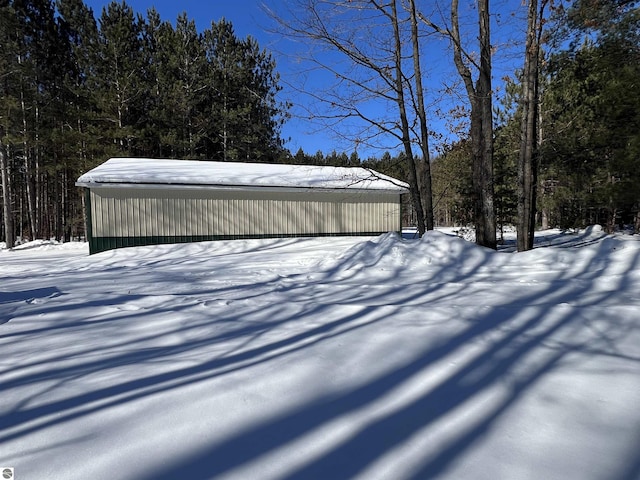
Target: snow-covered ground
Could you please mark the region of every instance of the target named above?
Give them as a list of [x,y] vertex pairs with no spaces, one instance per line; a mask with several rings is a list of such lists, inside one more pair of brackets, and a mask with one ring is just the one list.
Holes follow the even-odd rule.
[[430,232],[422,240],[398,237],[253,240],[128,248],[89,256],[86,244],[31,243],[0,254],[0,467],[14,467],[17,480],[67,479],[391,479],[524,479],[631,480],[640,478],[640,236],[608,236],[594,228],[571,235],[549,230],[538,235],[538,248],[526,253],[492,252],[443,232]]

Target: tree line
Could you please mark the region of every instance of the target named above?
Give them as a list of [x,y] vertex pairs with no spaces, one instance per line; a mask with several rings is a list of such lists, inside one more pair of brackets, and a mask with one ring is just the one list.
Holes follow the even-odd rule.
[[[504,79],[504,89],[498,97],[493,84],[492,61],[502,53],[492,42],[490,1],[479,0],[461,23],[460,0],[451,0],[435,7],[417,0],[296,0],[286,18],[297,18],[293,26],[282,21],[283,31],[333,50],[348,60],[348,68],[332,72],[338,80],[321,95],[313,95],[320,107],[316,115],[329,123],[344,119],[360,121],[360,128],[350,134],[355,144],[373,142],[381,133],[396,139],[401,152],[393,162],[388,158],[368,163],[410,182],[415,221],[420,234],[433,226],[455,224],[475,226],[477,244],[496,249],[499,233],[508,225],[518,227],[518,250],[532,249],[534,228],[555,226],[567,229],[600,222],[610,231],[623,224],[631,224],[640,231],[640,89],[637,82],[640,77],[640,11],[635,0],[576,0],[570,1],[526,0],[526,19],[520,26],[526,33],[520,41],[521,67]],[[464,116],[465,129],[453,141],[441,144],[437,157],[429,158],[429,143],[434,137],[425,118],[424,85],[419,80],[428,68],[429,52],[425,44],[436,36],[447,42],[462,88],[454,92],[457,104],[449,111],[449,118]],[[383,113],[374,117],[365,106],[373,97],[389,106]],[[307,61],[328,69],[324,56],[311,54]],[[416,51],[428,61],[416,62]]]
[[[640,83],[640,12],[632,2],[596,2],[576,1],[570,7],[554,10],[549,20],[543,64],[540,68],[534,146],[532,215],[536,226],[545,229],[551,227],[572,229],[600,223],[610,232],[626,227],[640,233]],[[494,134],[494,195],[498,232],[518,224],[523,215],[518,209],[519,169],[522,154],[523,90],[522,71],[517,71],[506,81],[505,90],[494,110],[496,126]],[[433,164],[436,224],[473,225],[469,192],[473,173],[469,164],[469,142],[464,138],[446,147]]]
[[254,37],[237,38],[231,23],[223,19],[200,32],[185,12],[173,23],[161,19],[156,9],[150,9],[143,18],[124,1],[108,3],[97,20],[92,10],[80,0],[6,0],[0,3],[0,124],[0,168],[2,175],[2,236],[10,247],[17,239],[53,238],[66,240],[84,234],[82,194],[73,184],[79,175],[110,157],[123,156],[274,162],[284,155],[280,130],[289,106],[279,101],[277,95],[281,89],[273,55],[260,48]]
[[[73,184],[79,174],[114,155],[261,161],[371,167],[410,183],[409,212],[420,233],[440,225],[474,225],[480,244],[494,249],[505,226],[518,226],[518,250],[531,249],[535,227],[573,228],[600,222],[610,231],[625,223],[640,229],[640,14],[635,0],[527,0],[520,53],[523,65],[507,77],[499,96],[493,84],[492,61],[501,54],[492,43],[490,1],[481,0],[462,21],[459,0],[429,11],[429,4],[418,0],[291,0],[285,12],[271,12],[285,35],[301,40],[310,61],[336,79],[322,91],[307,91],[318,110],[310,113],[336,133],[364,147],[374,145],[379,137],[391,138],[394,149],[378,158],[359,158],[357,153],[285,151],[279,132],[291,106],[276,99],[280,86],[272,57],[251,38],[237,39],[231,24],[223,20],[200,33],[184,13],[172,24],[162,20],[152,8],[143,19],[124,2],[108,4],[97,21],[81,0],[14,0],[0,3],[0,34],[5,48],[0,54],[0,149],[4,235],[31,238],[54,237],[64,239],[83,233],[82,198]],[[452,141],[440,141],[436,151],[428,119],[433,113],[422,78],[430,73],[428,42],[437,37],[450,46],[450,61],[461,88],[448,118],[460,119],[464,127]],[[343,56],[343,70],[314,51],[313,44]],[[366,106],[373,101],[387,106],[374,114]],[[356,130],[343,127],[348,121],[358,122]]]
[[[576,0],[565,9],[560,3],[551,11],[540,54],[543,60],[538,73],[538,88],[532,144],[535,148],[531,168],[532,194],[531,221],[541,227],[575,228],[597,223],[602,224],[610,232],[627,224],[640,232],[640,84],[640,10],[633,1],[623,0],[604,1]],[[498,108],[499,126],[495,135],[497,160],[502,166],[498,173],[509,181],[519,162],[515,152],[522,153],[522,146],[518,147],[524,114],[522,70],[507,81],[507,91]],[[509,211],[505,203],[506,221],[512,220],[516,225],[523,213],[517,210]],[[502,195],[509,196],[509,187],[502,187]]]

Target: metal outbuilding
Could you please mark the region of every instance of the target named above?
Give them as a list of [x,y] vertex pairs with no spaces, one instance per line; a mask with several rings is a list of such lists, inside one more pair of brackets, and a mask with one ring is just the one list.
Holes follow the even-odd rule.
[[342,167],[127,158],[113,158],[79,177],[75,185],[86,188],[87,235],[91,254],[115,248],[154,244],[249,238],[357,235],[372,235],[401,230],[401,196],[408,191],[408,184],[369,169],[358,167]]

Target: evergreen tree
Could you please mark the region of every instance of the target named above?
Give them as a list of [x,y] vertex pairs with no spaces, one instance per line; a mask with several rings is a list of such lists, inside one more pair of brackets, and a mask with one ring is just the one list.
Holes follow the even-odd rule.
[[471,155],[471,145],[468,140],[463,140],[448,147],[443,154],[436,158],[433,163],[433,177],[434,209],[436,224],[440,226],[444,225],[449,226],[455,225],[464,227],[473,225],[474,219],[474,212],[472,176]]
[[0,0],[0,127],[0,172],[2,180],[2,237],[10,248],[16,238],[54,237],[64,240],[83,232],[82,195],[73,183],[80,174],[111,156],[121,155],[262,161],[283,161],[292,156],[281,147],[280,130],[288,106],[278,102],[279,81],[271,55],[260,48],[254,39],[238,40],[230,23],[223,21],[200,34],[185,13],[178,17],[175,28],[153,9],[147,12],[147,22],[124,1],[111,3],[103,9],[98,24],[92,11],[80,0],[33,0]]
[[62,79],[67,61],[68,49],[60,33],[55,17],[54,6],[50,0],[13,1],[15,16],[15,38],[13,43],[16,62],[10,75],[15,77],[15,90],[9,95],[18,101],[18,116],[10,119],[9,131],[14,135],[8,150],[15,160],[20,159],[20,176],[15,171],[11,180],[15,192],[20,192],[21,200],[26,207],[18,220],[19,233],[26,238],[31,239],[48,236],[61,231],[62,226],[57,216],[58,200],[56,196],[60,191],[58,171],[53,158],[52,145],[55,140],[54,136],[61,123],[63,104],[63,90]]
[[[516,225],[517,217],[517,205],[518,157],[520,148],[522,112],[519,101],[522,91],[520,82],[506,77],[504,93],[495,108],[496,124],[494,146],[494,160],[495,200],[497,223],[500,234],[500,239],[503,240],[505,227]],[[515,72],[518,77],[520,72]]]
[[555,206],[563,226],[579,226],[589,223],[604,223],[610,231],[620,222],[634,221],[639,224],[638,211],[640,204],[638,145],[640,141],[640,91],[635,86],[640,75],[640,10],[630,2],[594,2],[576,1],[570,10],[560,10],[555,19],[562,26],[554,38],[555,44],[571,39],[569,48],[552,56],[548,65],[548,83],[544,100],[545,142],[543,154],[546,177],[543,184],[555,197]]
[[15,118],[19,103],[17,94],[18,90],[16,70],[17,61],[15,53],[17,49],[17,39],[15,34],[17,19],[13,5],[3,0],[0,4],[0,43],[5,47],[0,50],[0,170],[2,193],[2,232],[7,248],[13,248],[16,239],[13,185],[12,179],[15,166],[12,153],[12,144],[14,140]]
[[287,106],[278,102],[277,95],[280,88],[273,58],[265,50],[260,50],[256,41],[250,37],[242,41],[236,37],[231,24],[223,19],[216,23],[212,23],[211,28],[204,32],[204,38],[206,53],[210,68],[211,96],[210,128],[208,137],[215,159],[242,161],[274,161],[282,147],[280,136],[280,128],[286,116]]
[[95,79],[98,106],[101,114],[101,124],[104,141],[112,144],[114,154],[127,155],[136,153],[136,141],[140,138],[144,120],[143,107],[148,90],[145,81],[145,65],[142,39],[143,21],[141,17],[135,14],[126,1],[119,3],[113,2],[103,9],[100,20],[98,57],[95,64],[96,75]]
[[68,47],[66,66],[63,78],[63,105],[61,117],[63,125],[56,130],[57,134],[54,141],[56,164],[61,171],[64,183],[61,193],[63,201],[58,203],[63,206],[63,215],[58,216],[64,229],[63,236],[67,239],[85,228],[83,208],[84,199],[75,187],[75,179],[81,174],[97,164],[103,157],[103,146],[94,140],[100,136],[97,127],[97,106],[94,94],[95,74],[94,66],[98,47],[98,28],[93,12],[80,0],[57,0],[61,37]]
[[165,142],[171,140],[170,147],[174,156],[188,158],[196,158],[204,155],[202,140],[206,133],[208,119],[204,112],[206,91],[210,86],[207,81],[206,74],[207,65],[201,37],[197,32],[195,24],[185,13],[177,17],[175,30],[169,28],[169,24],[163,24],[162,33],[160,37],[160,66],[161,78],[160,87],[166,127]]

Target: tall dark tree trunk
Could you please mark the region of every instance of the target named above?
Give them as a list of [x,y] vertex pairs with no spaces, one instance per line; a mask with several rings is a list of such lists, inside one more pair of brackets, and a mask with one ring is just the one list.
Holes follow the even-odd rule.
[[517,231],[517,251],[525,251],[533,248],[536,216],[536,202],[539,141],[538,137],[539,101],[539,66],[541,23],[542,12],[544,7],[544,0],[538,13],[538,0],[529,0],[527,36],[522,84],[522,115],[520,148],[518,166],[518,208]]
[[[27,116],[27,108],[25,94],[24,79],[21,79],[20,94],[20,103],[22,127],[22,150],[25,185],[25,191],[27,199],[27,207],[29,231],[29,239],[34,240],[37,234],[36,223],[36,217],[33,172],[31,166],[31,156],[32,154],[29,139],[29,128]],[[23,62],[22,56],[18,54],[18,63],[20,66]]]
[[419,36],[415,0],[410,0],[409,6],[410,10],[411,26],[411,32],[416,91],[417,100],[416,111],[420,124],[420,145],[423,157],[422,174],[420,185],[422,187],[421,198],[424,205],[424,222],[427,230],[432,230],[434,227],[434,219],[432,189],[432,183],[429,148],[429,138],[428,127],[425,108],[422,81],[422,73],[420,61]]
[[0,143],[0,171],[2,184],[3,200],[3,213],[6,248],[12,248],[15,244],[15,238],[13,222],[13,213],[11,207],[11,201],[10,176],[7,153],[4,145]]
[[410,132],[409,125],[405,103],[402,67],[402,42],[401,42],[396,0],[392,0],[391,4],[392,14],[391,19],[393,24],[395,53],[394,57],[395,63],[395,77],[397,96],[397,103],[399,108],[401,125],[402,141],[406,157],[412,203],[416,214],[418,231],[421,237],[426,231],[425,217],[420,194],[416,164],[411,145]]
[[[463,50],[459,25],[459,0],[451,0],[451,28],[441,28],[422,14],[420,19],[436,31],[450,39],[453,47],[454,64],[463,81],[471,109],[471,125],[470,130],[472,157],[472,195],[477,244],[494,249],[497,247],[496,232],[496,218],[494,200],[493,159],[493,118],[491,93],[491,49],[489,0],[479,0],[478,5],[479,38],[480,46],[480,62],[473,61],[472,56]],[[476,65],[478,72],[478,77],[474,86],[472,72],[462,56]]]
[[474,177],[473,183],[476,199],[476,244],[495,249],[497,245],[496,238],[496,219],[494,201],[493,162],[493,118],[491,93],[491,52],[490,29],[489,0],[480,0],[478,4],[479,12],[480,66],[478,79],[476,83],[476,95],[479,120],[479,131],[476,138],[472,137],[472,141],[474,153],[473,165]]
[[462,51],[459,27],[458,0],[452,0],[451,14],[452,28],[450,33],[454,46],[454,62],[459,73],[464,82],[471,108],[471,116],[472,178],[474,217],[477,244],[494,249],[497,247],[496,232],[496,219],[494,201],[493,168],[493,132],[491,90],[491,54],[488,0],[480,0],[478,5],[480,52],[479,75],[474,87],[471,72],[462,59]]

